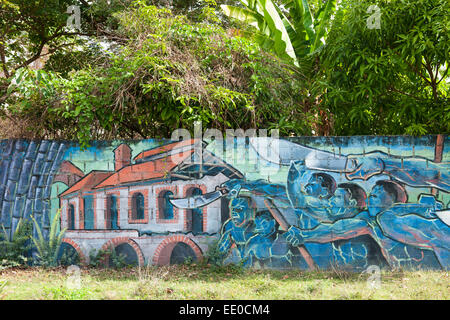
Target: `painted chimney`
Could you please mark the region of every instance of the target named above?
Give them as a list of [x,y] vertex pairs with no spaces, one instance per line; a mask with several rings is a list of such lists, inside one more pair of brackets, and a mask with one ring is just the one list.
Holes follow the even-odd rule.
[[124,144],[120,144],[115,150],[114,148],[114,162],[115,166],[114,168],[116,172],[126,166],[131,164],[131,149],[128,145]]

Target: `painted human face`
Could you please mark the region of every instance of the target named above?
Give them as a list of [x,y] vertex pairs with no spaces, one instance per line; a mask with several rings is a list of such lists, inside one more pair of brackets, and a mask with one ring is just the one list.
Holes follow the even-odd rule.
[[329,193],[327,189],[323,187],[322,182],[323,184],[323,179],[322,177],[313,175],[309,180],[304,189],[306,194],[312,196],[319,197]]
[[300,162],[292,162],[288,172],[287,187],[289,198],[293,207],[298,208],[302,206],[304,202],[305,196],[313,197],[319,199],[323,198],[327,199],[330,195],[330,191],[325,187],[323,185],[323,177],[313,173],[309,170]]
[[263,215],[264,216],[259,216],[255,218],[255,232],[263,236],[266,236],[271,234],[276,231],[275,230],[275,220],[269,216]]
[[229,206],[232,220],[235,225],[239,226],[247,222],[248,218],[250,215],[252,209],[249,206],[248,200],[247,199],[239,198],[235,198],[230,201],[230,205]]
[[374,216],[381,212],[390,207],[394,204],[394,200],[390,194],[385,190],[383,186],[379,185],[375,185],[372,190],[368,197],[368,209],[370,216]]
[[331,206],[331,210],[333,215],[337,215],[342,214],[342,213],[349,204],[349,192],[346,190],[341,188],[337,188],[334,195],[331,197],[329,201]]
[[337,188],[333,196],[329,200],[332,215],[335,217],[340,216],[349,216],[353,215],[357,213],[357,201],[351,198],[351,194],[347,189],[343,188]]

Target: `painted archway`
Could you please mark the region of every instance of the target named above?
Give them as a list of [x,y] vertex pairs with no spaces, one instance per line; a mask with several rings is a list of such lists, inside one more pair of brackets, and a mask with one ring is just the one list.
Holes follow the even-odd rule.
[[189,238],[181,235],[173,236],[164,239],[161,243],[157,248],[154,255],[153,259],[153,263],[157,265],[166,265],[170,264],[172,253],[174,249],[180,242],[186,244],[194,253],[197,260],[198,261],[202,260],[203,256],[202,252],[199,246],[193,241]]
[[107,250],[111,247],[115,249],[121,245],[126,244],[127,244],[133,248],[137,256],[139,266],[143,266],[145,262],[145,260],[142,252],[140,248],[135,241],[130,238],[126,237],[119,237],[112,239],[107,242],[102,246],[101,250]]
[[80,259],[80,263],[83,264],[87,264],[87,260],[85,255],[80,247],[77,243],[72,240],[68,238],[63,238],[61,243],[65,243],[75,249]]

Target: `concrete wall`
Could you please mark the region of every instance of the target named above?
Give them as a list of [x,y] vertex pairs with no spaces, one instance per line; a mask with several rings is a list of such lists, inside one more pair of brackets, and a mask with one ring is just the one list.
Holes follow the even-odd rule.
[[[271,139],[239,140],[223,154],[212,141],[206,141],[202,164],[194,161],[194,142],[184,142],[182,146],[167,140],[93,142],[90,148],[82,151],[75,142],[8,140],[0,141],[0,222],[11,235],[20,219],[28,219],[33,213],[47,234],[52,216],[61,209],[61,227],[72,229],[65,232],[64,243],[76,250],[86,263],[90,252],[111,247],[133,253],[131,259],[140,264],[146,263],[155,264],[178,263],[189,257],[199,261],[214,241],[218,241],[224,263],[240,263],[253,268],[345,269],[359,271],[373,265],[389,268],[421,268],[448,269],[450,262],[450,229],[449,225],[450,185],[449,173],[450,145],[448,135],[418,137],[301,137],[284,139],[267,153],[267,143]],[[138,191],[144,196],[143,209],[137,209],[132,197]],[[205,197],[188,200],[191,187],[197,187]],[[172,191],[174,199],[187,199],[180,202],[163,202],[164,191]],[[106,200],[112,193],[118,198],[113,210]],[[143,210],[143,220],[132,218],[137,210]],[[165,210],[173,214],[172,218],[164,219]],[[74,206],[74,216],[70,217],[69,204]],[[70,228],[70,219],[74,219],[74,228]],[[182,206],[190,202],[190,210]]]

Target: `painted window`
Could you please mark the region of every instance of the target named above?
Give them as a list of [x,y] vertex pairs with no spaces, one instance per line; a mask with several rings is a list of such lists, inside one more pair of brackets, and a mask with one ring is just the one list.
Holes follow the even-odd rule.
[[90,195],[88,196],[83,197],[84,211],[84,229],[89,230],[93,230],[94,228],[94,221],[93,196]]
[[174,210],[173,206],[170,202],[169,200],[172,195],[173,197],[173,192],[169,191],[164,191],[160,193],[159,198],[159,205],[160,219],[166,219],[166,220],[175,218],[174,217]]
[[118,199],[116,195],[113,194],[108,196],[107,201],[106,222],[106,228],[114,230],[119,229],[118,226]]
[[145,201],[144,196],[142,193],[138,192],[139,193],[134,193],[132,197],[132,219],[135,220],[141,220],[145,218]]
[[[198,208],[194,209],[188,210],[187,215],[187,227],[188,231],[192,231],[194,235],[195,234],[202,233],[203,231],[203,209],[201,208]],[[198,188],[192,188],[188,190],[188,196],[195,196],[200,195],[202,194],[202,190]]]
[[68,229],[70,230],[74,230],[75,228],[75,209],[73,204],[71,204],[69,205],[68,218]]

